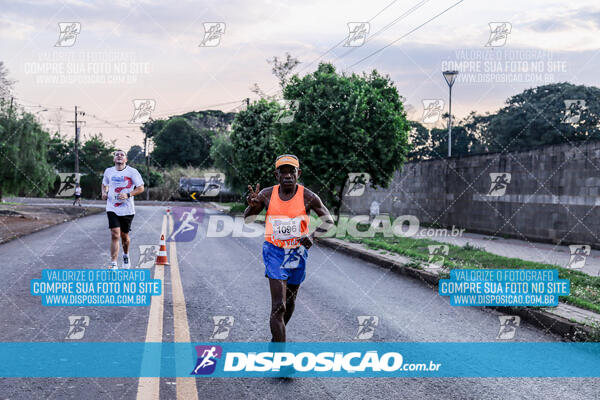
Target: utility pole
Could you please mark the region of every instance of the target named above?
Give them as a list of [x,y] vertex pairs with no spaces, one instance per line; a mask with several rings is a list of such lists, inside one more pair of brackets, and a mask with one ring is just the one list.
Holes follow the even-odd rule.
[[75,154],[75,171],[76,177],[78,176],[79,172],[79,158],[78,154],[79,134],[78,124],[77,117],[77,106],[75,106],[75,117],[74,121],[75,131],[75,150],[74,148]]
[[79,147],[79,134],[80,130],[79,125],[80,123],[84,123],[87,121],[78,121],[78,115],[85,116],[85,112],[79,111],[77,106],[75,106],[75,117],[73,121],[66,121],[70,123],[74,123],[75,131],[74,153],[75,157],[75,172],[77,181],[79,181],[79,153],[78,155]]
[[[11,96],[9,112],[9,116],[7,124],[8,124],[8,130],[9,136],[7,137],[12,137],[12,126],[13,106],[13,102],[14,98],[15,97]],[[2,185],[0,185],[0,202],[4,203]]]
[[146,165],[146,171],[148,179],[147,186],[146,191],[145,189],[146,195],[146,200],[149,200],[150,179],[149,163],[149,159],[150,155],[149,156],[148,135],[147,130],[144,130],[145,135],[144,140],[144,150]]

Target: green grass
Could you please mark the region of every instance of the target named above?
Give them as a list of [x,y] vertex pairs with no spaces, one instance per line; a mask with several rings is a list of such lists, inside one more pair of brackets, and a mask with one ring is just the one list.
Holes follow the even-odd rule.
[[220,203],[222,204],[231,207],[229,212],[232,213],[243,213],[247,206],[246,204],[240,203]]
[[427,239],[418,239],[407,237],[383,237],[380,233],[372,238],[351,238],[347,236],[341,239],[353,242],[363,243],[370,249],[385,250],[409,257],[415,261],[428,261],[429,257],[428,245],[434,245],[445,244],[449,246],[449,254],[445,257],[444,266],[450,269],[505,269],[557,269],[559,273],[559,279],[570,279],[570,295],[559,298],[564,302],[575,306],[600,313],[600,277],[591,276],[579,271],[555,265],[535,262],[501,256],[487,252],[477,246],[467,245],[462,247]]
[[[385,237],[378,233],[372,238],[356,238],[347,236],[334,235],[333,237],[352,242],[365,244],[368,248],[400,254],[413,259],[408,266],[413,268],[422,269],[421,262],[427,263],[429,259],[428,246],[444,244],[449,245],[449,254],[445,258],[443,265],[449,269],[554,269],[558,270],[559,279],[570,279],[570,295],[560,297],[561,301],[592,311],[600,313],[600,277],[590,276],[580,271],[546,263],[541,263],[506,257],[487,252],[482,248],[468,243],[463,247],[440,242],[425,238],[397,237]],[[311,213],[310,231],[313,232],[319,220],[314,213]],[[361,232],[369,229],[369,224],[359,224],[357,228]],[[263,221],[267,212],[263,210],[256,219]],[[238,202],[232,204],[239,204],[238,208],[242,213],[246,206]],[[440,273],[441,278],[449,278],[449,273]]]
[[587,336],[586,341],[591,342],[600,342],[600,323],[595,322],[590,324],[592,329],[591,328],[591,333]]
[[[233,214],[238,215],[243,213],[247,207],[247,205],[243,203],[235,202],[222,202],[217,204],[224,206],[230,207],[229,214]],[[260,221],[264,221],[266,214],[266,210],[264,210],[257,216],[256,220]]]

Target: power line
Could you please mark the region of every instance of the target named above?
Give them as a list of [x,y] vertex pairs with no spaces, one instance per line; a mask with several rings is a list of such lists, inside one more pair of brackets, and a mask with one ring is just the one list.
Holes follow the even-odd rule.
[[378,16],[382,13],[388,8],[395,3],[396,3],[397,0],[394,0],[383,9],[380,11],[368,21],[366,22],[369,22],[376,18]]
[[[307,63],[302,63],[305,65],[295,73],[298,74],[305,70],[311,65],[322,58],[347,40],[347,37],[345,37],[316,58],[311,61]],[[368,20],[369,23],[374,19],[381,14],[391,6],[397,2],[397,0],[394,0]],[[267,91],[269,92],[272,90],[270,89]]]
[[[378,35],[383,32],[389,29],[394,25],[414,12],[425,4],[431,0],[423,0],[416,4],[397,18],[389,23],[385,26],[373,34],[368,36],[368,38],[364,41],[367,43],[373,39]],[[351,48],[346,52],[334,60],[335,61],[344,57],[359,48],[359,46]]]
[[[153,114],[152,117],[155,118],[160,118],[184,113],[201,111],[205,111],[208,109],[215,107],[227,105],[240,103],[246,100],[237,100],[228,102],[209,105],[201,106],[196,109],[197,110],[192,110],[188,107],[170,111],[164,111],[159,114]],[[115,123],[126,122],[130,121],[132,119],[127,119],[125,120],[118,120],[114,121]]]
[[437,18],[456,6],[465,0],[459,0],[459,1],[426,21],[395,40],[383,47],[364,57],[355,63],[349,66],[348,68],[351,68],[389,47],[422,27],[433,20]]
[[[87,113],[87,115],[102,123],[103,124],[91,124],[86,126],[89,128],[93,128],[110,127],[118,129],[130,129],[139,130],[140,126],[138,125],[122,125],[132,119],[111,121],[107,119],[96,116],[95,114]],[[72,112],[67,107],[51,104],[45,105],[37,102],[21,98],[14,97],[15,100],[24,101],[33,104],[29,105],[25,104],[20,104],[21,107],[32,108],[42,108],[47,109],[42,111],[56,110],[68,113]],[[241,100],[238,100],[202,106],[198,107],[198,111],[200,111],[215,107],[240,103],[245,101],[245,99]],[[178,110],[166,111],[160,114],[153,116],[157,117],[170,116],[179,113],[193,112],[197,110],[191,110],[187,107]]]
[[[137,129],[140,127],[138,126],[122,126],[114,122],[112,122],[106,119],[98,117],[94,114],[87,114],[91,117],[97,120],[114,128],[123,129],[130,129],[132,128]],[[96,124],[95,128],[96,127],[100,127],[101,125]],[[92,127],[94,126],[89,126]]]
[[[305,65],[305,67],[299,70],[298,73],[299,73],[305,70],[310,65],[317,61],[336,48],[347,40],[347,37],[346,37],[340,41],[316,58]],[[367,22],[369,23],[374,19],[381,14],[391,6],[398,1],[394,0],[386,6],[370,19]]]
[[[199,111],[204,111],[211,108],[216,107],[228,105],[238,103],[245,101],[245,99],[241,99],[239,100],[231,101],[223,103],[213,104],[209,105],[201,106],[196,110],[190,110],[189,109],[189,107],[183,108],[177,109],[179,110],[167,111],[162,112],[159,114],[154,115],[158,117],[165,116],[171,116],[175,114]],[[184,111],[188,109],[190,111]]]
[[[22,101],[33,104],[30,106],[43,106],[44,108],[61,109],[65,109],[68,107],[60,106],[61,105],[48,104],[44,105],[38,102],[29,100],[19,97],[14,97],[15,101],[16,100]],[[21,105],[24,106],[28,106],[26,105]]]

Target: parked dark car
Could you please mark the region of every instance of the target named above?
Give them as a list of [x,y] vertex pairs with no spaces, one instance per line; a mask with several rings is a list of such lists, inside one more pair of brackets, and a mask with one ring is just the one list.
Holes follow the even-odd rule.
[[[207,201],[234,201],[240,198],[240,195],[232,192],[229,188],[225,186],[219,174],[207,174],[207,177],[181,177],[179,183],[179,192],[180,198],[188,200]],[[195,193],[194,197],[191,195]]]

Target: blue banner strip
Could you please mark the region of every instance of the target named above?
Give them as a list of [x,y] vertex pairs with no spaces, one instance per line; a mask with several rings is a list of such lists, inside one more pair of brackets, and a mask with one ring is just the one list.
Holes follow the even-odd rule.
[[[0,342],[0,377],[199,377],[262,377],[288,375],[299,377],[600,377],[600,343],[488,343],[415,343],[319,342],[276,344],[270,343],[220,342],[210,343],[74,343]],[[277,356],[280,368],[273,367]]]

